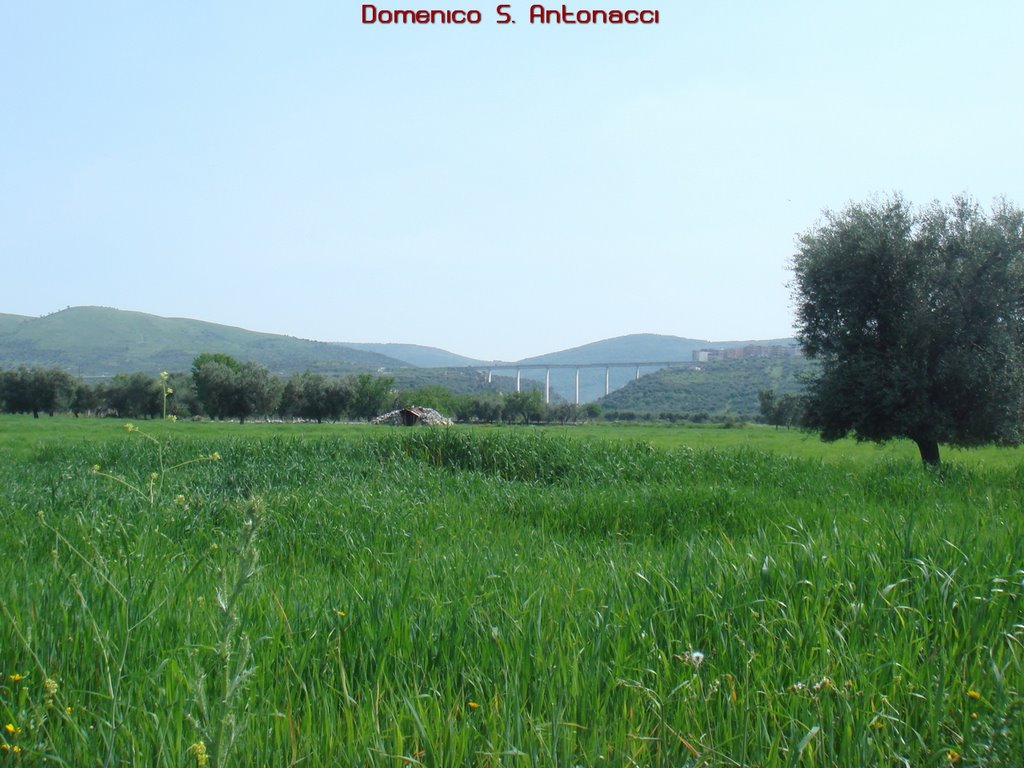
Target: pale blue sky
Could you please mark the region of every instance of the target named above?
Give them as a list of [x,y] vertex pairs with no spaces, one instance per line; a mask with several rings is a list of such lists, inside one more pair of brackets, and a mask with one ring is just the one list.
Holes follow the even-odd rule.
[[[986,205],[998,194],[1024,205],[1023,3],[1018,0],[983,2],[655,2],[663,22],[647,28],[538,27],[525,22],[530,3],[512,3],[516,26],[495,25],[495,3],[375,3],[383,7],[481,8],[482,26],[401,28],[361,25],[359,2],[22,2],[0,1],[0,312],[37,315],[74,305],[106,305],[330,341],[393,341],[434,345],[479,358],[515,359],[627,333],[650,332],[720,340],[786,336],[793,332],[787,266],[797,233],[813,225],[822,210],[894,190],[921,204],[967,191]],[[638,7],[600,0],[572,7]]]

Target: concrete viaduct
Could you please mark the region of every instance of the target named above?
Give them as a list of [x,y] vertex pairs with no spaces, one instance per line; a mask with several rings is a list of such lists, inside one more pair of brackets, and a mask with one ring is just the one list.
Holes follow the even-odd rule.
[[580,369],[605,368],[605,381],[604,394],[608,395],[610,391],[610,381],[609,376],[611,368],[635,368],[635,379],[639,380],[641,367],[648,368],[661,368],[692,365],[692,361],[680,361],[656,361],[568,364],[499,364],[491,366],[474,366],[475,370],[486,371],[488,384],[492,382],[492,374],[496,371],[515,371],[516,386],[515,391],[521,392],[521,376],[523,370],[532,371],[545,370],[545,403],[550,403],[551,387],[551,371],[555,369],[564,369],[575,370],[575,404],[580,405]]

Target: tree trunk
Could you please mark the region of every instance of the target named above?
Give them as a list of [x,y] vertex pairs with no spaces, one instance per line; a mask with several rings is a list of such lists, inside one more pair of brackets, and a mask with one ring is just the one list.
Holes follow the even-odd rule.
[[927,438],[915,438],[915,443],[917,444],[920,454],[923,463],[929,466],[938,466],[940,462],[939,447],[937,440]]

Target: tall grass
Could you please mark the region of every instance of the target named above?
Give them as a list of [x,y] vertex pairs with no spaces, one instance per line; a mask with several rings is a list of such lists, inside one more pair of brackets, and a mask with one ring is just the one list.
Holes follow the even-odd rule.
[[[243,435],[150,441],[130,435],[88,443],[51,442],[16,462],[0,463],[0,616],[0,717],[6,757],[26,765],[210,765],[671,766],[1017,765],[1024,750],[1024,471],[953,466],[929,474],[914,461],[845,465],[746,450],[655,449],[642,443],[583,441],[529,432],[420,429],[349,439]],[[134,493],[161,464],[167,468],[151,500]],[[259,534],[246,523],[259,503]],[[223,461],[184,464],[217,452]]]

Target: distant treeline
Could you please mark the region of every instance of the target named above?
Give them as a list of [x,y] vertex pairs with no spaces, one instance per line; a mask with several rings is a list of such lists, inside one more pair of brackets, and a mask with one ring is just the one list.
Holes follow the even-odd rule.
[[[751,417],[747,414],[695,412],[639,412],[628,409],[604,409],[598,404],[545,403],[541,390],[535,387],[512,393],[490,392],[457,393],[438,385],[396,388],[394,378],[366,373],[334,377],[315,372],[296,373],[286,377],[272,376],[266,367],[218,353],[205,353],[195,358],[190,372],[120,374],[109,380],[91,383],[57,368],[25,367],[0,371],[0,411],[6,413],[57,414],[129,418],[200,418],[240,420],[274,418],[314,421],[368,420],[390,410],[413,405],[431,407],[462,423],[573,423],[581,419],[592,420],[601,416],[608,421],[648,421],[704,423],[730,423]],[[792,394],[779,395],[773,390],[759,391],[760,414],[753,419],[778,426],[794,426],[802,420],[801,400]]]
[[682,413],[665,411],[659,413],[616,409],[607,409],[603,411],[603,418],[610,421],[633,422],[656,422],[704,424],[719,424],[727,427],[741,425],[750,420],[779,427],[802,427],[805,419],[805,402],[803,397],[789,393],[779,394],[775,389],[763,389],[758,391],[759,414],[755,416],[730,412],[709,413],[704,411]]
[[497,392],[456,393],[437,385],[395,389],[393,377],[362,374],[333,377],[314,372],[297,373],[284,378],[272,375],[266,367],[253,362],[242,362],[222,353],[204,353],[195,358],[190,372],[120,374],[109,380],[91,383],[57,368],[27,367],[0,371],[0,410],[6,413],[61,414],[129,418],[207,418],[245,421],[260,418],[298,419],[312,421],[368,420],[390,410],[411,405],[431,407],[461,422],[486,422],[565,423],[600,415],[600,407],[594,404],[579,406],[563,402],[546,404],[539,389],[504,394]]
[[667,368],[643,377],[612,393],[601,401],[605,412],[634,413],[639,418],[656,418],[661,414],[709,415],[710,419],[735,418],[751,419],[763,412],[760,406],[759,392],[766,390],[774,391],[781,397],[788,394],[799,396],[805,391],[807,379],[817,373],[817,363],[802,357],[783,358],[746,358],[716,361],[675,368]]

